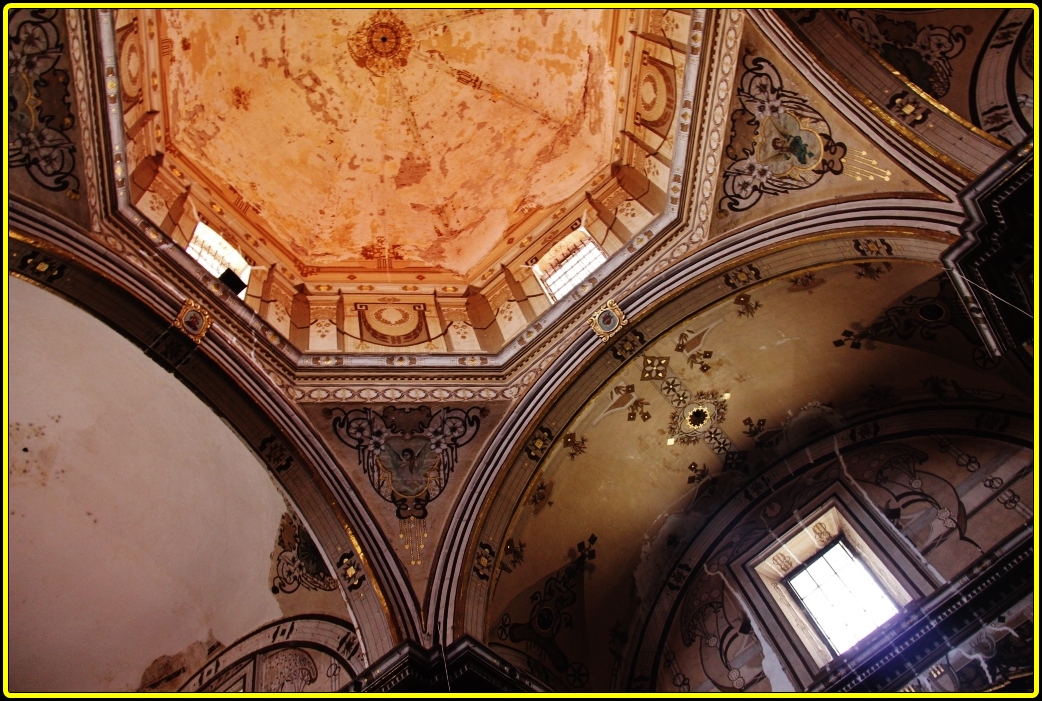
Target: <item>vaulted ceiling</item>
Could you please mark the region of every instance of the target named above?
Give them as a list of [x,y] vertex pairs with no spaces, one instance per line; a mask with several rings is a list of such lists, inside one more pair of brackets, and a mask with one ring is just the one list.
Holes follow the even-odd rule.
[[[980,311],[966,312],[967,284],[941,261],[967,235],[963,188],[1029,157],[1033,98],[1031,12],[1016,10],[173,10],[25,11],[9,20],[9,45],[21,82],[12,81],[10,162],[11,274],[65,296],[114,327],[203,399],[226,423],[195,417],[199,435],[235,465],[185,452],[185,476],[273,541],[271,557],[249,569],[247,610],[232,612],[211,591],[232,586],[224,571],[200,576],[197,544],[175,543],[164,566],[119,562],[109,541],[66,514],[49,522],[80,539],[86,567],[130,567],[136,596],[123,617],[148,616],[147,576],[171,579],[160,604],[202,612],[184,634],[142,649],[97,688],[211,689],[277,682],[261,637],[298,634],[324,668],[297,691],[338,688],[406,640],[431,648],[471,636],[546,687],[559,690],[782,691],[807,681],[777,660],[795,645],[762,628],[739,592],[715,585],[731,532],[765,538],[801,515],[801,498],[839,483],[893,532],[939,587],[1025,523],[1033,523],[1030,347],[1000,349]],[[73,487],[40,484],[31,458],[11,485],[13,508],[43,524],[54,511],[99,502],[115,520],[119,504],[93,482],[165,467],[128,464],[117,450],[71,453],[24,428],[60,413],[56,390],[37,395],[28,376],[44,371],[31,346],[56,342],[38,330],[24,334],[8,433],[25,451],[56,451]],[[532,261],[581,225],[610,258],[555,305],[533,277]],[[211,223],[257,271],[244,304],[184,252],[193,225]],[[893,456],[912,456],[931,475],[897,511],[868,469]],[[158,389],[128,394],[127,414],[176,425],[162,409],[186,398],[152,380],[111,371],[108,384]],[[234,527],[179,492],[141,491],[170,526],[200,510],[221,522],[213,552],[235,551]],[[15,551],[25,637],[43,600],[23,587],[33,572],[59,577],[53,561],[23,544]],[[365,333],[365,318],[388,308],[417,324],[415,336]],[[240,480],[259,507],[251,511],[221,474],[265,469],[275,485]],[[705,629],[709,609],[740,633],[728,653]],[[119,435],[106,423],[90,441],[164,445],[147,431]],[[98,359],[129,349],[85,324]],[[17,324],[32,325],[35,291],[21,288]],[[229,426],[255,455],[255,466],[225,443]],[[69,649],[51,639],[22,664]],[[215,600],[224,614],[209,635],[204,623]],[[76,311],[42,304],[53,325]],[[120,596],[104,596],[98,610],[119,607]]]
[[[619,637],[635,640],[645,632],[637,624],[662,596],[663,579],[695,538],[729,502],[741,499],[740,485],[780,461],[798,467],[802,446],[891,412],[965,392],[992,404],[1030,400],[1015,374],[1001,379],[974,364],[980,342],[938,265],[853,261],[777,278],[723,298],[670,327],[604,380],[566,423],[532,475],[508,521],[490,585],[486,638],[495,650],[523,668],[540,659],[552,684],[566,689],[571,681],[543,657],[556,647],[589,668],[590,688],[609,688],[614,673],[609,641]],[[697,680],[690,690],[727,689],[728,678],[699,658],[687,632],[671,642],[680,667]],[[762,655],[754,635],[723,655],[723,664],[741,670],[744,679],[763,678]],[[930,561],[950,576],[971,564],[980,553],[976,543],[962,542],[930,554]],[[988,445],[997,455],[975,452],[987,472],[1030,462],[1030,450]],[[998,533],[988,519],[1003,513],[1000,505],[993,513],[970,518],[967,537],[991,548]],[[923,470],[955,471],[954,482],[965,478],[932,437],[923,441],[932,457]],[[593,533],[596,556],[576,574],[567,568]],[[572,588],[577,600],[561,607],[549,603],[550,581],[562,589]],[[532,639],[521,634],[547,604],[554,616]],[[784,675],[775,675],[751,690],[786,690]],[[851,339],[868,327],[878,329],[863,345]],[[927,490],[946,500],[945,486],[938,482]],[[665,672],[657,689],[677,691]],[[563,617],[571,617],[574,633],[559,625]],[[674,612],[676,629],[691,625]],[[917,535],[925,549],[934,536]],[[695,589],[689,595],[694,602],[707,590]],[[884,506],[886,494],[870,494]],[[950,439],[959,446],[973,441]]]
[[160,13],[157,40],[172,42],[168,73],[162,82],[173,151],[192,163],[215,186],[231,190],[253,209],[262,228],[307,266],[356,266],[386,254],[420,267],[442,268],[465,276],[502,243],[509,228],[531,213],[553,208],[585,186],[611,159],[617,79],[611,63],[616,11],[368,11],[298,10],[240,11],[180,10]]

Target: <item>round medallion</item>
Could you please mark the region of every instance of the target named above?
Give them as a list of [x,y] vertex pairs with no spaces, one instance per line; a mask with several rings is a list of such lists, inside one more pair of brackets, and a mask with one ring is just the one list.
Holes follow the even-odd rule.
[[672,120],[674,112],[676,99],[675,77],[671,69],[653,58],[645,56],[638,81],[637,97],[640,108],[638,112],[641,124],[664,130]]
[[548,632],[552,627],[554,619],[554,612],[548,607],[543,606],[537,611],[532,621],[537,630],[544,632]]
[[182,322],[186,330],[193,334],[198,334],[202,329],[205,321],[201,312],[193,309],[188,311],[184,316]]
[[713,417],[713,407],[708,404],[689,404],[683,411],[683,422],[682,427],[685,432],[700,432],[708,427]]
[[414,41],[411,32],[407,26],[396,14],[389,10],[379,10],[359,26],[349,38],[348,47],[352,57],[358,65],[379,76],[402,69],[406,65],[408,57],[414,45]]
[[620,323],[620,319],[616,313],[609,309],[605,309],[598,314],[597,319],[597,325],[603,332],[610,333],[616,330]]
[[756,156],[760,163],[766,167],[776,176],[783,176],[794,170],[812,170],[818,166],[821,161],[824,149],[820,134],[804,127],[796,118],[786,112],[776,116],[768,116],[762,123],[757,137]]
[[393,56],[399,49],[401,45],[401,39],[398,29],[390,22],[383,21],[372,24],[369,28],[367,36],[369,50],[375,54],[384,57]]
[[929,303],[919,308],[918,313],[921,319],[932,322],[941,320],[945,315],[945,308],[939,304],[933,303]]
[[389,327],[396,327],[401,326],[412,319],[414,316],[410,310],[400,307],[392,306],[377,308],[373,313],[373,318],[377,321]]
[[642,77],[640,92],[640,96],[642,111],[649,114],[655,107],[659,94],[659,87],[652,75],[647,74]]

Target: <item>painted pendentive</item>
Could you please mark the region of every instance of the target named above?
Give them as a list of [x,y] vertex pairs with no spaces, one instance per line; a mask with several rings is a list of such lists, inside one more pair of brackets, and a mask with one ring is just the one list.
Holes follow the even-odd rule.
[[85,226],[90,226],[82,151],[75,145],[81,141],[82,116],[73,95],[72,70],[69,54],[69,36],[64,13],[58,10],[22,9],[8,14],[8,49],[10,64],[8,84],[8,174],[11,192],[34,201],[66,218]]
[[482,417],[489,415],[487,409],[475,407],[466,410],[446,408],[433,412],[428,406],[397,408],[391,406],[378,414],[369,409],[346,411],[339,409],[330,410],[332,431],[343,444],[357,451],[357,459],[372,487],[382,499],[392,504],[400,526],[398,537],[403,540],[412,565],[422,564],[422,552],[429,533],[427,528],[428,504],[442,494],[458,462],[458,450],[472,441],[480,429]]
[[[834,141],[828,124],[818,111],[809,106],[807,98],[786,89],[781,77],[774,65],[764,58],[749,56],[746,61],[738,92],[741,108],[732,114],[732,138],[727,154],[731,162],[724,174],[724,196],[719,205],[721,210],[742,211],[755,205],[763,195],[782,195],[789,191],[811,187],[826,174],[842,174],[846,144]],[[747,126],[752,128],[751,140],[745,133]]]
[[[216,598],[206,594],[223,570],[178,569],[207,605],[258,606],[267,613],[198,629],[133,660],[99,646],[95,669],[134,667],[119,688],[150,690],[328,691],[398,684],[419,655],[449,657],[439,675],[488,654],[488,670],[559,690],[783,691],[820,685],[828,651],[783,593],[785,542],[826,542],[841,535],[861,554],[895,561],[897,587],[921,601],[980,570],[1033,525],[1031,418],[1024,367],[990,354],[939,260],[965,219],[957,192],[994,160],[1032,95],[1030,25],[1015,10],[891,12],[870,18],[888,46],[871,47],[832,11],[651,9],[583,13],[352,11],[303,38],[295,28],[301,13],[242,11],[243,23],[219,34],[201,11],[176,30],[155,10],[39,11],[30,22],[54,24],[58,57],[29,93],[12,95],[17,119],[49,118],[67,98],[79,199],[38,185],[23,165],[11,169],[11,273],[76,301],[130,338],[214,408],[253,451],[286,495],[230,524],[208,527],[205,547],[175,524],[165,529],[217,559],[240,525],[253,529],[235,550],[243,565]],[[252,170],[216,174],[203,157],[242,119],[300,118],[288,131],[254,129],[266,152],[306,147],[297,127],[336,142],[334,72],[377,97],[357,112],[383,117],[386,134],[424,145],[423,115],[399,110],[413,74],[440,66],[428,45],[453,39],[443,91],[462,128],[476,106],[510,113],[519,94],[458,62],[562,28],[568,21],[599,25],[606,96],[591,96],[589,78],[571,77],[583,105],[605,104],[607,159],[586,177],[556,171],[579,136],[557,133],[547,171],[579,184],[563,201],[486,201],[510,211],[507,225],[465,251],[479,261],[460,274],[384,231],[369,231],[338,250],[350,259],[325,265],[321,240],[298,241],[271,223],[287,214],[251,194]],[[918,689],[979,691],[993,684],[1022,684],[1030,604],[1011,602],[999,618],[974,621],[977,632],[911,685]],[[33,470],[70,446],[90,456],[95,444],[62,433],[70,415],[56,410],[8,428],[24,444],[8,468],[19,489],[67,520],[79,512],[55,498],[73,471]],[[613,258],[551,308],[530,265],[581,229]],[[348,178],[384,159],[369,192],[414,195],[444,176],[434,157],[355,139],[374,163],[337,166]],[[196,220],[210,223],[254,266],[244,305],[182,251]],[[190,510],[210,502],[180,491],[236,478],[235,442],[217,461],[190,454],[165,478],[203,469],[204,477],[170,485],[165,496]],[[591,34],[558,46],[556,33],[524,58],[539,75],[592,66]],[[315,142],[305,160],[281,168],[277,195],[305,187],[333,145]],[[177,103],[173,78],[193,71],[204,56],[209,100]],[[730,171],[740,162],[768,169],[783,188],[756,193]],[[123,398],[127,439],[163,417]],[[331,201],[292,202],[329,221],[354,190],[347,186]],[[518,154],[499,141],[471,162],[494,169]],[[242,500],[217,487],[207,492],[233,521]],[[181,439],[197,404],[158,423]],[[194,124],[208,140],[190,159],[178,141]],[[117,564],[115,571],[133,611],[136,569]],[[834,168],[815,174],[818,142],[836,147]],[[271,79],[249,86],[232,74],[239,63]],[[122,547],[150,529],[130,527],[109,532]],[[46,528],[22,532],[22,564]],[[85,388],[101,373],[70,363]],[[973,118],[972,105],[986,105],[991,133]],[[913,67],[915,51],[948,88]],[[160,434],[148,443],[162,456],[176,456]],[[138,468],[155,464],[151,453],[128,450]],[[118,214],[98,200],[99,187],[119,204]],[[261,84],[290,96],[271,104]],[[456,220],[472,200],[453,197]],[[43,571],[68,557],[33,560]],[[118,677],[90,681],[104,691]]]

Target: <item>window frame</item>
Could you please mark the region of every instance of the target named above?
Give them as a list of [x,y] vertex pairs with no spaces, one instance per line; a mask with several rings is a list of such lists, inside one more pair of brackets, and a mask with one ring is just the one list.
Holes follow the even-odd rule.
[[860,563],[879,589],[895,608],[895,616],[901,613],[902,606],[892,595],[872,567],[849,542],[846,536],[842,533],[832,539],[818,551],[788,572],[782,580],[787,587],[795,602],[802,607],[807,615],[807,619],[814,626],[822,641],[835,659],[839,657],[855,647],[863,640],[871,636],[874,632],[888,623],[890,619],[881,623],[844,652],[838,651],[828,634],[822,627],[814,613],[806,604],[804,598],[797,592],[792,584],[792,580],[801,573],[805,571],[837,546],[845,548],[850,557]]
[[855,553],[882,584],[901,612],[910,604],[932,594],[944,581],[907,538],[889,523],[864,495],[853,491],[843,482],[837,481],[795,513],[772,524],[765,535],[750,545],[745,553],[728,564],[728,569],[747,604],[749,613],[764,636],[763,643],[772,649],[798,687],[807,688],[824,675],[834,662],[845,657],[874,637],[874,633],[839,657],[823,642],[823,636],[782,581],[788,570],[781,572],[772,562],[773,557],[785,554],[793,559],[792,568],[808,559],[829,544],[819,547],[813,536],[813,525],[825,518],[832,519],[831,535],[847,535]]
[[[199,220],[192,230],[192,234],[185,246],[186,253],[217,279],[227,271],[232,271],[246,286],[236,295],[241,299],[245,298],[252,275],[252,267],[249,262],[239,249],[219,232],[203,220]],[[243,260],[241,265],[232,266],[238,262],[230,259],[222,252],[213,250],[210,242],[204,241],[208,238],[215,238],[224,243],[230,251]],[[202,252],[204,258],[210,258],[218,265],[224,265],[225,269],[214,273],[214,268],[194,251],[193,247]]]
[[[540,256],[537,262],[533,264],[534,276],[547,297],[552,303],[558,302],[574,290],[582,281],[607,262],[609,255],[584,226],[580,226],[552,246]],[[591,247],[603,258],[598,265],[585,271],[578,278],[576,283],[559,294],[554,292],[548,282],[549,278],[566,266],[569,262],[581,255],[587,247]],[[542,267],[556,247],[576,235],[582,236],[573,245],[578,244],[574,251],[561,259],[549,271],[544,271]]]

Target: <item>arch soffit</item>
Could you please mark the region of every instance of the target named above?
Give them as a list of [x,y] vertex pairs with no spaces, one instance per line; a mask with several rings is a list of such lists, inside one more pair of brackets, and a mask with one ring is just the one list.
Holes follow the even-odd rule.
[[[480,544],[489,544],[496,553],[496,567],[502,556],[502,546],[514,515],[533,486],[532,479],[539,472],[541,459],[584,405],[622,369],[663,334],[714,305],[777,280],[796,277],[840,264],[910,263],[937,266],[941,254],[954,239],[947,226],[941,229],[919,228],[844,229],[791,236],[767,248],[757,244],[755,232],[747,232],[746,249],[740,235],[728,241],[731,255],[707,247],[707,260],[689,261],[660,275],[637,294],[621,303],[623,310],[638,308],[643,301],[647,309],[634,316],[607,345],[590,338],[565,350],[560,359],[543,374],[498,431],[499,438],[488,447],[475,468],[459,502],[444,546],[439,554],[441,571],[459,571],[453,605],[447,603],[449,580],[442,574],[441,592],[434,592],[434,610],[452,614],[454,637],[464,633],[477,637],[484,635],[486,607],[491,605],[490,588],[471,567]],[[546,447],[532,456],[527,451],[534,437],[545,436],[550,432]],[[861,255],[869,241],[886,244],[878,257]]]

